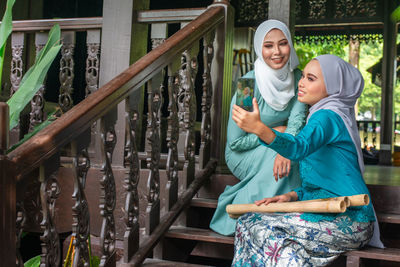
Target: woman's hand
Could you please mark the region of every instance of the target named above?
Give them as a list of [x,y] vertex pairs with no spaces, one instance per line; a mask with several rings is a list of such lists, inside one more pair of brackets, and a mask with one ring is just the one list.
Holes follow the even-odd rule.
[[280,177],[280,179],[289,175],[291,168],[291,162],[290,160],[285,158],[279,154],[277,154],[275,160],[273,168],[273,174],[277,182]]
[[256,135],[268,144],[272,142],[276,136],[274,132],[267,126],[261,122],[259,109],[256,98],[253,98],[253,112],[248,112],[236,105],[233,105],[232,114],[232,118],[239,127],[243,130],[249,133],[252,133]]
[[267,205],[270,203],[278,203],[285,202],[296,201],[298,198],[297,193],[293,191],[287,193],[282,195],[278,195],[270,198],[265,198],[261,200],[255,201],[255,203],[258,207],[259,206],[262,204]]
[[291,197],[286,194],[282,194],[284,195],[279,195],[269,198],[265,198],[261,200],[255,201],[255,204],[258,206],[262,205],[260,204],[268,205],[270,203],[274,203],[289,202],[291,201]]
[[249,112],[236,105],[233,105],[232,114],[232,118],[241,129],[249,133],[253,133],[257,134],[257,127],[262,127],[263,124],[260,118],[260,114],[258,104],[255,97],[254,99],[253,97],[253,112]]

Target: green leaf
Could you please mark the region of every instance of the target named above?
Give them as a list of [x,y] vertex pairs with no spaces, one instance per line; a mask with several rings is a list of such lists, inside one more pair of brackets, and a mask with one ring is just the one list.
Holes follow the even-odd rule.
[[99,267],[100,263],[100,258],[96,256],[92,256],[91,261],[91,267]]
[[24,263],[24,267],[38,267],[40,266],[41,256],[39,255],[37,256],[33,258],[32,258],[26,262]]
[[1,90],[2,72],[5,52],[5,48],[7,43],[7,40],[12,31],[12,8],[15,2],[15,0],[8,0],[7,3],[6,9],[0,26],[0,92]]
[[46,76],[47,72],[58,53],[61,47],[61,44],[59,44],[60,30],[58,23],[52,29],[49,34],[48,42],[39,54],[35,63],[28,71],[24,76],[20,84],[19,88],[16,92],[7,102],[10,108],[10,129],[14,128],[18,123],[20,114],[25,107],[31,100],[36,93],[42,85]]
[[391,17],[392,21],[395,22],[395,23],[400,21],[400,6],[398,7],[392,12]]
[[8,149],[7,152],[8,153],[12,151],[18,147],[29,139],[37,133],[49,125],[55,120],[56,120],[56,117],[52,115],[49,115],[47,119],[40,124],[35,126],[33,130],[27,134],[19,141]]

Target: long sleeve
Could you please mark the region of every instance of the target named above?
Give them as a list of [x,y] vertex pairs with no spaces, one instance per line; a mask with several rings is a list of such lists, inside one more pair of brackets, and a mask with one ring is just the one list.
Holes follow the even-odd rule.
[[261,143],[274,150],[283,156],[291,160],[300,161],[317,150],[324,145],[335,142],[335,140],[341,135],[340,122],[340,117],[333,112],[328,110],[322,110],[313,114],[308,123],[298,135],[294,137],[290,134],[273,131],[276,133],[276,137],[273,142],[269,145],[260,140]]
[[290,135],[296,136],[300,131],[305,123],[307,112],[307,106],[303,103],[300,102],[296,99],[291,110],[288,120],[287,127],[285,131],[285,133],[292,134]]

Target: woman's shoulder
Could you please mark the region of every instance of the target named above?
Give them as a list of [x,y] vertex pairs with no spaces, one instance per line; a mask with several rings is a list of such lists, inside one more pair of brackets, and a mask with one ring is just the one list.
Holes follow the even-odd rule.
[[344,127],[344,123],[342,119],[339,114],[338,114],[332,110],[328,109],[320,109],[312,114],[310,118],[311,121],[317,121],[322,124],[326,126],[331,125],[335,125],[338,127]]
[[241,77],[242,78],[251,79],[255,79],[255,75],[254,70],[252,70],[248,72]]

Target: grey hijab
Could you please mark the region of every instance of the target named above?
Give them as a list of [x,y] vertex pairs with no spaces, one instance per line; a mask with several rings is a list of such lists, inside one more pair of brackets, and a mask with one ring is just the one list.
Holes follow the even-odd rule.
[[356,122],[354,107],[358,98],[361,94],[364,86],[364,81],[362,76],[358,69],[335,55],[326,54],[316,57],[321,67],[328,96],[322,99],[311,107],[308,119],[315,112],[321,109],[328,109],[333,111],[339,115],[344,122],[354,144],[357,150],[358,157],[358,161],[361,173],[364,173],[364,165],[359,134]]
[[[361,94],[364,86],[364,81],[362,76],[358,69],[335,55],[326,54],[326,55],[317,56],[315,59],[319,62],[324,78],[326,89],[328,96],[322,99],[311,107],[309,110],[310,111],[307,121],[313,113],[321,109],[328,109],[333,111],[339,115],[344,122],[354,144],[357,150],[359,164],[361,173],[365,171],[361,148],[361,143],[356,122],[354,107],[358,98]],[[368,245],[380,248],[384,248],[384,246],[380,239],[380,235],[379,226],[376,219],[374,223],[374,230],[373,235]]]

